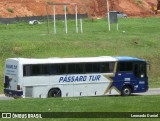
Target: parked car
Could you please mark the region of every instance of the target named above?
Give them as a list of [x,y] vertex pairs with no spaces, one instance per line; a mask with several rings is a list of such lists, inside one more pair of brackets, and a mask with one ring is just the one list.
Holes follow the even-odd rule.
[[127,14],[125,14],[121,12],[116,11],[117,13],[117,17],[120,18],[127,18],[128,17]]
[[109,12],[117,13],[117,17],[120,18],[127,18],[128,17],[127,14],[121,13],[123,12],[115,11],[111,11]]
[[35,24],[33,25],[40,24],[42,23],[37,20],[32,20],[28,22],[30,23],[28,24]]

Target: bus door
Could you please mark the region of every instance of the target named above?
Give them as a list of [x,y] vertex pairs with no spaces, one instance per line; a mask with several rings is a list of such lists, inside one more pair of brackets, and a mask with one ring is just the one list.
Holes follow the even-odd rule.
[[139,91],[137,90],[141,91],[146,90],[146,87],[148,90],[148,85],[147,87],[148,83],[147,70],[146,63],[142,62],[135,62],[134,65],[134,75],[136,80],[136,84],[138,84],[134,87],[138,89],[133,89],[136,90]]
[[136,80],[134,75],[133,62],[124,61],[120,61],[119,63],[118,61],[118,66],[116,76],[115,74],[115,79],[113,80],[117,80],[113,82],[115,82],[114,85],[119,88],[120,91],[124,86],[129,85],[131,86],[134,85],[134,84]]

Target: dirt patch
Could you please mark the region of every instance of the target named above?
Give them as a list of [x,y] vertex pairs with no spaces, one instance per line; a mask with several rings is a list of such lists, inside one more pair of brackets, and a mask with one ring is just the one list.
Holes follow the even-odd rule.
[[[0,5],[0,18],[10,18],[17,17],[36,16],[45,16],[46,14],[46,0],[1,0]],[[130,16],[138,16],[153,15],[153,8],[156,4],[157,6],[157,0],[109,0],[110,2],[110,10],[115,10],[120,11],[126,13]],[[59,2],[63,3],[64,2],[68,2],[77,3],[78,7],[78,12],[79,14],[83,14],[87,13],[89,17],[105,17],[106,15],[107,8],[106,5],[106,0],[49,0],[52,2]],[[75,12],[74,5],[72,4],[68,6],[67,7],[67,13],[72,14],[76,13]],[[64,6],[56,6],[56,13],[59,14],[64,14]],[[51,6],[49,8],[49,14],[53,14],[53,10]]]

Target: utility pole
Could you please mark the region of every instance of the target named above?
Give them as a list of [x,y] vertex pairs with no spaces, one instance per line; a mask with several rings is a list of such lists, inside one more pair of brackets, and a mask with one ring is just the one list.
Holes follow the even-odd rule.
[[107,11],[108,21],[108,28],[110,32],[110,15],[109,4],[109,0],[106,0],[107,7]]
[[75,6],[75,14],[76,26],[76,33],[78,33],[78,23],[77,10],[77,4],[73,5]]
[[47,19],[47,29],[49,35],[49,19],[48,6],[48,0],[46,0],[46,7]]
[[54,32],[56,35],[56,23],[55,10],[55,5],[53,5],[53,9],[54,19]]
[[65,15],[65,27],[66,35],[68,33],[67,20],[67,7],[68,6],[64,5]]

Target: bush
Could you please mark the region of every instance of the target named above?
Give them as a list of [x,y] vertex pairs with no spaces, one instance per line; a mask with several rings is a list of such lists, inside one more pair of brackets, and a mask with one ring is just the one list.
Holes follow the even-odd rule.
[[13,13],[13,11],[14,13],[13,8],[7,8],[7,11],[11,13]]

